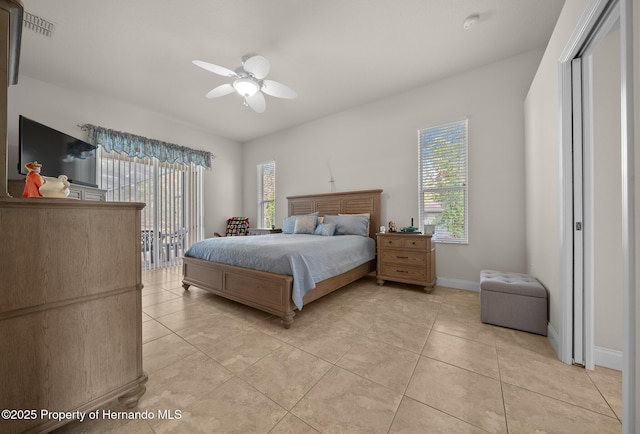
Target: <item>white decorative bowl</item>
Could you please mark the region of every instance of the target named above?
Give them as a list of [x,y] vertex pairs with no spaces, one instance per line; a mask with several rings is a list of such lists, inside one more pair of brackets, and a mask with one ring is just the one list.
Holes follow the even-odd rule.
[[61,175],[57,178],[43,176],[44,183],[39,189],[39,190],[43,197],[60,198],[64,198],[68,197],[69,193],[69,184],[67,176]]

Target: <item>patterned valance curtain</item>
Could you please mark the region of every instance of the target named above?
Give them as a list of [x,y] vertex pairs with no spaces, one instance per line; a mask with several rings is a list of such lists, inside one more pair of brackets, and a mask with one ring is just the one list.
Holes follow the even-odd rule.
[[89,124],[81,125],[81,129],[88,132],[87,142],[102,146],[106,152],[112,152],[125,153],[131,157],[143,158],[148,157],[155,158],[162,162],[190,164],[198,165],[207,168],[211,168],[211,160],[216,157],[209,152],[196,150],[170,143],[144,137],[124,132],[121,132]]

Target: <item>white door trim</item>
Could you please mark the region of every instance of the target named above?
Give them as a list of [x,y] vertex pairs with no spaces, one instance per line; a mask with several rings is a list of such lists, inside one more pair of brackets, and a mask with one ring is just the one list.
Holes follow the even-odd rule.
[[623,329],[624,333],[623,342],[623,433],[628,434],[640,432],[640,422],[636,413],[637,407],[640,403],[636,403],[637,392],[636,339],[636,274],[635,265],[636,261],[635,250],[636,235],[635,230],[635,194],[634,183],[636,167],[634,157],[635,142],[634,119],[634,78],[633,18],[633,0],[620,0],[621,52],[621,91],[622,193],[623,283]]
[[[578,99],[582,110],[580,122],[583,126],[581,133],[582,146],[583,172],[582,199],[583,203],[582,214],[584,231],[582,235],[583,251],[581,265],[583,291],[582,295],[583,317],[582,329],[583,361],[579,362],[574,349],[574,362],[582,364],[588,369],[595,370],[595,298],[596,294],[595,281],[595,233],[596,229],[593,225],[595,218],[595,207],[593,199],[595,192],[595,182],[594,178],[595,162],[594,157],[595,147],[592,122],[594,110],[593,93],[594,86],[593,77],[593,54],[599,45],[620,20],[620,10],[618,2],[615,2],[604,12],[598,27],[587,42],[579,58],[572,61],[581,63],[581,79],[582,98]],[[574,259],[574,263],[581,259],[576,255]],[[574,299],[574,313],[578,305]],[[574,342],[576,338],[576,332],[574,328]]]
[[584,217],[584,206],[583,201],[585,197],[583,192],[588,174],[582,172],[588,172],[588,165],[585,169],[584,151],[586,153],[583,131],[584,120],[583,113],[585,105],[583,99],[583,65],[582,58],[578,57],[571,60],[572,90],[572,107],[582,107],[582,110],[572,110],[572,194],[573,202],[572,206],[573,246],[573,268],[572,272],[573,312],[572,328],[573,334],[572,363],[585,365],[585,322],[587,325],[589,320],[585,318],[585,249],[585,234],[587,230],[587,222]]

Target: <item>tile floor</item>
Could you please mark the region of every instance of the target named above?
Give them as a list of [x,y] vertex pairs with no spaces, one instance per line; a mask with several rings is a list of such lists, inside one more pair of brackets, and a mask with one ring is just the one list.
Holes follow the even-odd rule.
[[[185,293],[181,286],[180,267],[143,272],[143,312],[144,368],[149,376],[147,391],[135,410],[156,416],[146,420],[100,420],[67,425],[60,432],[179,433],[489,433],[617,433],[621,431],[621,374],[602,367],[592,372],[559,362],[546,337],[482,324],[479,319],[479,293],[437,287],[430,295],[413,286],[389,283],[379,288],[372,276],[365,278],[303,308],[289,331],[281,327],[277,318],[192,288]],[[116,404],[111,404],[112,411],[125,411]],[[172,414],[175,419],[161,418],[159,414]]]

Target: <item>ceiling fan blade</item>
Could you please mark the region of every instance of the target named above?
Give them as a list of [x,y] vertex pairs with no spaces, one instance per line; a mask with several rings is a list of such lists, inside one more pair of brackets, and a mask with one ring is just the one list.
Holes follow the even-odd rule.
[[192,63],[204,69],[217,74],[228,77],[236,77],[237,75],[235,72],[227,68],[217,65],[202,61],[197,60],[193,60]]
[[261,92],[257,92],[257,93],[249,97],[245,97],[245,101],[256,113],[263,113],[266,109],[266,101],[263,94]]
[[263,79],[268,73],[270,69],[270,65],[269,61],[265,58],[261,56],[253,56],[243,61],[243,67],[245,71],[251,74],[258,79]]
[[225,84],[218,86],[207,93],[206,96],[208,98],[215,98],[227,95],[234,92],[235,90],[232,84]]
[[294,90],[283,84],[272,80],[264,80],[261,90],[265,93],[272,96],[280,98],[291,99],[297,98],[297,94]]

